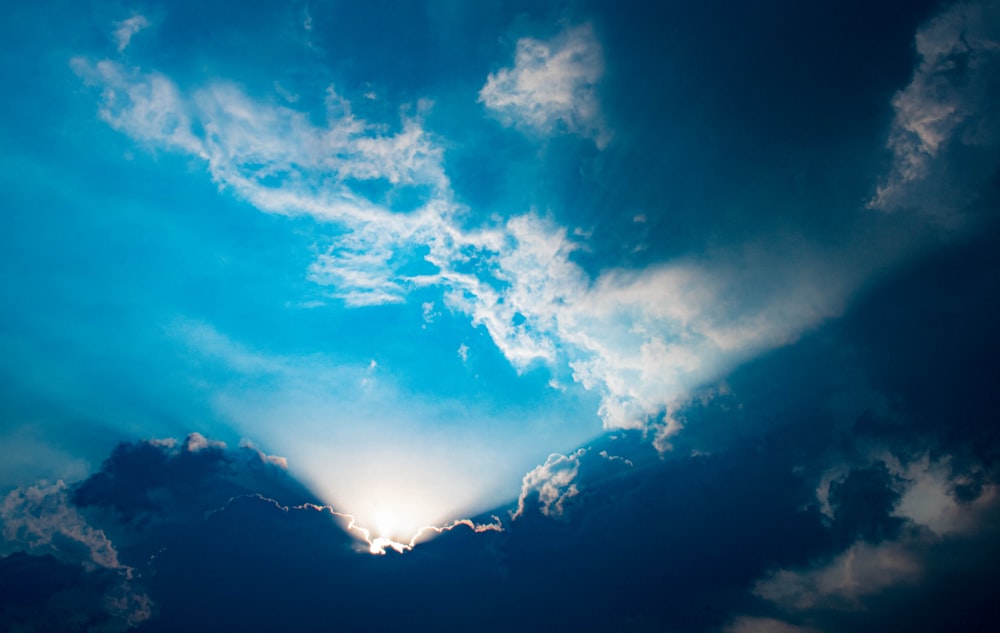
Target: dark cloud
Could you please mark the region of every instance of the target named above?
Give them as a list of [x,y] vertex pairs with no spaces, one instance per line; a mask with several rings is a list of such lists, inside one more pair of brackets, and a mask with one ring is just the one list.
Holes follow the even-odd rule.
[[102,567],[88,568],[80,563],[64,562],[49,554],[38,556],[17,552],[0,559],[0,630],[22,633],[37,632],[124,633],[150,617],[152,607],[148,597],[130,580],[127,571]]
[[229,450],[220,442],[209,440],[194,432],[178,445],[173,440],[124,443],[118,445],[99,471],[75,487],[72,494],[74,503],[80,508],[98,508],[112,511],[119,520],[141,527],[150,521],[199,518],[204,512],[221,506],[234,496],[251,493],[263,494],[286,503],[297,504],[316,501],[315,497],[286,473],[283,459],[270,457],[250,446],[243,446],[236,450]]

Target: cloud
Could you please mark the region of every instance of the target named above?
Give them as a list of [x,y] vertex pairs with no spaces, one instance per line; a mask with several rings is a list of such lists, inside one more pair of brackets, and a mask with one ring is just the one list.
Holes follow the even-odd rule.
[[579,489],[574,483],[580,468],[580,458],[588,452],[582,448],[569,455],[551,454],[545,463],[535,468],[524,476],[516,510],[512,517],[516,519],[526,511],[528,501],[532,499],[532,509],[537,509],[543,516],[558,517],[564,513],[567,501],[579,493]]
[[400,131],[387,135],[374,125],[352,114],[350,103],[329,86],[324,99],[326,126],[317,126],[304,113],[279,105],[252,100],[234,85],[217,81],[184,95],[170,79],[158,73],[147,73],[112,60],[89,61],[78,56],[70,63],[81,77],[103,88],[99,114],[108,124],[140,141],[189,153],[205,160],[214,179],[254,202],[267,202],[266,211],[295,212],[292,198],[276,194],[268,184],[278,181],[302,193],[323,186],[331,201],[325,213],[332,220],[364,220],[367,214],[386,211],[357,199],[345,182],[352,180],[383,180],[392,185],[423,185],[441,189],[447,187],[447,179],[441,169],[441,151],[423,130],[418,119],[403,116]]
[[119,573],[105,568],[85,569],[80,565],[65,562],[48,555],[30,555],[19,552],[0,559],[0,625],[6,631],[28,632],[41,631],[86,631],[90,633],[124,633],[151,619],[154,606],[147,595]]
[[136,15],[116,23],[114,34],[119,54],[123,52],[129,45],[133,36],[150,25],[148,20],[143,15]]
[[203,159],[214,181],[264,211],[290,215],[306,214],[342,226],[346,231],[313,265],[309,274],[315,282],[336,287],[336,296],[355,306],[401,301],[406,287],[395,271],[408,261],[400,260],[401,246],[421,239],[413,234],[432,234],[441,223],[441,206],[432,200],[413,214],[393,213],[386,205],[373,202],[355,192],[350,184],[357,181],[383,181],[391,190],[406,186],[433,198],[449,187],[441,166],[441,149],[430,140],[417,119],[404,117],[399,132],[384,135],[378,127],[352,115],[349,103],[329,87],[324,101],[327,126],[315,126],[306,114],[284,106],[254,101],[233,85],[218,81],[184,95],[171,80],[158,73],[146,73],[111,60],[91,61],[74,57],[71,65],[82,78],[103,88],[99,114],[108,124],[141,142]]
[[240,443],[240,447],[254,451],[258,456],[262,463],[273,465],[287,471],[288,465],[287,458],[282,456],[267,454],[255,447],[253,443],[248,440],[244,439]]
[[725,627],[725,633],[815,633],[816,630],[811,628],[798,626],[779,620],[771,618],[743,616],[736,619]]
[[590,25],[586,24],[565,30],[550,41],[522,38],[516,44],[514,66],[490,74],[479,94],[479,99],[504,125],[513,126],[547,136],[563,130],[593,139],[598,148],[604,148],[612,138],[603,121],[596,87],[603,73],[603,63],[600,46]]
[[[61,630],[66,617],[72,613],[90,613],[97,625],[92,630],[104,633],[122,632],[151,618],[152,603],[145,591],[134,579],[134,568],[121,564],[116,548],[103,530],[91,525],[71,500],[71,488],[61,481],[52,484],[41,483],[14,489],[0,503],[1,551],[5,556],[0,561],[0,585],[17,584],[17,591],[6,592],[0,600],[0,624],[32,630]],[[53,577],[73,576],[73,580],[62,587]]]
[[850,275],[835,269],[836,264],[802,252],[802,246],[787,247],[776,240],[768,246],[749,244],[736,252],[721,250],[704,256],[665,263],[642,270],[608,269],[592,280],[571,258],[580,245],[568,237],[566,230],[534,214],[511,218],[505,225],[505,236],[482,261],[496,263],[488,272],[501,283],[491,286],[477,279],[462,278],[447,298],[451,307],[471,315],[474,323],[484,326],[506,357],[521,370],[534,363],[567,364],[577,382],[602,394],[600,412],[606,428],[658,428],[665,437],[678,429],[668,414],[671,408],[753,355],[794,341],[802,332],[840,313],[854,282]]
[[7,551],[25,551],[35,554],[50,554],[68,562],[83,563],[90,569],[98,567],[117,569],[121,567],[115,548],[102,530],[93,528],[69,501],[69,487],[60,481],[50,485],[42,484],[18,488],[8,494],[0,507],[0,521],[3,527],[4,546]]
[[[995,29],[1000,17],[1000,4],[993,0],[955,3],[916,32],[915,42],[920,61],[909,84],[894,96],[892,104],[895,115],[888,144],[894,156],[892,169],[879,186],[869,206],[888,211],[901,208],[914,209],[943,221],[957,222],[956,214],[967,211],[974,199],[969,199],[963,181],[988,179],[997,165],[993,150],[1000,139],[1000,118],[995,104],[1000,72],[1000,33]],[[973,149],[973,157],[956,164],[960,153]],[[975,168],[973,161],[985,164]]]
[[928,454],[924,454],[904,465],[892,455],[885,458],[887,464],[906,484],[894,514],[926,528],[940,536],[974,533],[982,524],[984,517],[997,501],[997,485],[991,483],[980,485],[978,494],[972,499],[960,500],[957,495],[958,488],[969,484],[971,479],[968,473],[953,470],[950,463],[952,458],[946,455],[936,460],[931,460]]
[[922,564],[908,544],[892,541],[874,545],[860,540],[825,565],[805,571],[779,570],[756,584],[754,594],[792,610],[807,610],[815,608],[832,608],[861,609],[860,599],[900,583],[918,581],[922,572]]
[[135,544],[165,534],[179,535],[199,525],[207,511],[216,509],[234,497],[251,493],[267,495],[288,504],[300,504],[318,501],[316,497],[290,476],[283,458],[266,455],[247,442],[237,449],[230,449],[220,442],[209,440],[197,433],[190,433],[182,443],[172,440],[151,440],[123,443],[117,446],[98,471],[67,490],[69,503],[93,523],[101,524],[115,542],[129,545],[133,566],[145,565],[147,557],[156,555],[157,547],[144,548]]

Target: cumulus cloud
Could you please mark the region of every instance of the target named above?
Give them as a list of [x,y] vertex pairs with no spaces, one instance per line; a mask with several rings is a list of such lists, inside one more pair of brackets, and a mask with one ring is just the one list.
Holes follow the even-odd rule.
[[287,470],[288,466],[287,458],[283,456],[266,454],[255,446],[251,441],[244,439],[240,443],[240,448],[247,449],[254,452],[258,456],[262,463],[276,466],[284,470]]
[[50,485],[42,484],[18,488],[8,494],[0,507],[0,521],[3,527],[4,546],[8,551],[26,551],[33,554],[50,554],[68,562],[83,563],[91,568],[100,567],[116,569],[121,567],[115,548],[103,531],[92,527],[69,501],[69,488],[62,480]]
[[951,458],[947,455],[933,461],[927,453],[905,465],[892,455],[884,457],[889,468],[906,484],[894,514],[928,529],[938,536],[945,536],[972,532],[981,526],[985,514],[997,502],[997,488],[995,484],[988,484],[980,488],[979,493],[974,499],[959,501],[956,492],[959,487],[969,483],[969,474],[955,471],[951,465]]
[[[820,511],[831,520],[840,521],[851,509],[842,507],[834,497],[846,487],[849,494],[862,494],[868,512],[878,510],[879,500],[889,516],[926,530],[940,537],[972,533],[981,526],[985,516],[997,500],[997,489],[995,484],[978,482],[972,497],[960,500],[958,490],[976,483],[975,476],[982,475],[983,465],[976,463],[969,469],[957,469],[952,466],[953,458],[946,454],[933,460],[927,452],[907,459],[885,449],[858,458],[856,463],[840,463],[823,473],[816,494]],[[868,489],[845,485],[853,479],[871,479]],[[871,474],[883,475],[872,480]]]
[[236,449],[230,449],[224,443],[211,440],[198,433],[191,433],[183,440],[151,440],[123,443],[117,446],[98,471],[68,489],[69,502],[93,522],[99,522],[118,543],[123,538],[134,539],[137,534],[176,530],[199,524],[207,510],[219,507],[232,497],[253,492],[265,494],[288,503],[303,503],[315,501],[315,497],[289,476],[284,458],[267,455],[246,442]]
[[[1000,64],[1000,4],[994,0],[957,2],[917,32],[915,42],[920,61],[909,84],[891,100],[895,116],[888,144],[894,155],[893,168],[879,186],[870,206],[889,211],[900,208],[915,208],[926,214],[954,221],[953,215],[971,202],[956,185],[969,174],[957,174],[951,164],[955,152],[964,148],[994,148],[1000,139],[1000,120],[996,102]],[[989,177],[997,163],[988,150],[976,159],[988,163],[985,170],[975,169],[973,177]]]
[[580,493],[575,481],[580,468],[580,458],[587,454],[587,449],[582,448],[569,455],[551,454],[544,464],[538,466],[524,476],[516,510],[512,518],[516,519],[526,511],[529,500],[537,504],[537,510],[546,516],[555,517],[563,515],[567,501]]
[[612,137],[602,118],[596,87],[603,73],[603,63],[600,46],[590,25],[582,25],[567,30],[547,42],[525,37],[517,41],[514,66],[491,73],[479,94],[479,101],[492,111],[504,125],[514,126],[548,136],[562,129],[592,139],[600,149],[605,147]]
[[[0,552],[6,555],[0,567],[0,576],[4,576],[16,562],[20,582],[27,583],[26,598],[44,603],[40,612],[13,608],[4,604],[2,621],[7,625],[33,630],[46,630],[51,624],[52,614],[67,609],[79,612],[91,612],[98,623],[93,630],[107,633],[124,631],[150,618],[153,604],[145,591],[133,580],[134,570],[120,562],[116,548],[103,530],[92,526],[71,502],[70,489],[63,481],[52,484],[40,483],[15,489],[8,494],[0,505],[0,523],[3,538],[0,542]],[[53,567],[62,567],[62,575],[70,572],[77,564],[84,570],[66,591],[53,592],[52,596],[32,594],[31,587],[35,574],[49,574]]]

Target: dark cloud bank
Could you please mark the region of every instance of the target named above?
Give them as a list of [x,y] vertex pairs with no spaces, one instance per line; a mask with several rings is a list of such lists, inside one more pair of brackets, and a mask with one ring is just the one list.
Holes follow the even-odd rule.
[[[194,434],[183,443],[143,442],[120,445],[96,474],[72,487],[14,491],[2,506],[7,556],[0,561],[0,618],[6,631],[187,631],[357,630],[885,631],[992,630],[1000,555],[996,491],[999,448],[993,389],[1000,349],[1000,265],[995,254],[999,235],[992,228],[970,242],[944,249],[869,293],[847,317],[735,372],[721,388],[676,414],[686,427],[661,457],[643,437],[619,433],[536,471],[514,520],[515,505],[500,510],[505,531],[477,533],[461,526],[402,555],[371,556],[344,529],[344,524],[287,475],[281,464],[249,446],[231,450]],[[949,504],[944,524],[931,509],[914,510],[906,492],[935,471]]]

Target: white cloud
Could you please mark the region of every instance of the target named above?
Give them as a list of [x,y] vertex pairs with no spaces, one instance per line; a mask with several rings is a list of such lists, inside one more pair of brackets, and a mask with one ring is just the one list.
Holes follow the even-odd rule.
[[538,509],[543,515],[557,517],[564,513],[567,501],[579,493],[578,487],[573,483],[579,471],[580,459],[588,450],[582,448],[569,455],[564,455],[555,453],[549,456],[545,463],[528,472],[523,478],[521,492],[518,499],[518,506],[512,518],[516,519],[524,513],[526,501],[533,495],[537,495]]
[[244,438],[240,442],[239,447],[255,452],[262,463],[268,464],[279,467],[283,470],[288,470],[288,465],[287,458],[282,456],[266,454],[255,446],[251,441]]
[[927,192],[947,186],[947,165],[942,155],[952,143],[969,146],[994,146],[1000,139],[1000,122],[994,102],[1000,64],[1000,1],[957,2],[917,32],[915,39],[920,62],[910,83],[892,99],[895,116],[888,146],[894,153],[894,167],[880,185],[869,206],[889,211],[899,208],[916,208],[929,215],[951,216],[962,202],[959,196],[945,194],[948,202],[940,203]]
[[506,125],[529,129],[544,135],[552,135],[562,126],[565,130],[593,139],[599,148],[606,146],[610,139],[610,133],[603,122],[596,86],[603,73],[603,62],[599,44],[590,25],[583,25],[565,31],[549,42],[524,37],[517,42],[514,66],[491,73],[479,94],[479,100]]
[[[309,277],[318,283],[335,287],[335,295],[350,305],[369,305],[402,301],[407,282],[396,273],[400,247],[425,241],[437,233],[447,211],[448,181],[441,167],[442,151],[423,130],[418,119],[403,117],[399,132],[383,135],[380,127],[352,115],[349,103],[330,88],[325,98],[327,126],[315,126],[305,113],[282,106],[252,100],[236,87],[219,81],[184,95],[170,79],[106,60],[93,63],[78,57],[71,64],[82,78],[103,88],[99,113],[110,125],[141,142],[204,159],[215,182],[264,211],[289,215],[307,214],[342,226],[346,231],[312,266]],[[408,186],[426,189],[429,203],[413,213],[396,213],[357,194],[349,183],[360,180],[380,180],[394,187]]]
[[116,23],[115,27],[114,35],[119,53],[122,53],[129,45],[133,36],[149,26],[149,22],[143,15],[135,15],[127,19]]
[[219,450],[227,448],[223,441],[211,440],[196,431],[187,436],[184,447],[187,452],[197,452],[206,449],[215,449]]
[[423,317],[425,324],[433,323],[435,319],[441,315],[441,313],[435,310],[435,303],[432,301],[421,303]]
[[963,474],[956,473],[951,466],[951,457],[945,456],[933,462],[927,453],[903,466],[893,455],[885,455],[884,461],[891,472],[905,482],[901,497],[893,514],[928,529],[938,536],[968,534],[981,526],[985,513],[997,501],[997,487],[993,484],[984,487],[976,499],[961,503],[955,496],[956,487],[968,482]]
[[[677,428],[668,415],[672,405],[758,352],[792,342],[801,332],[839,313],[850,291],[852,279],[833,265],[773,241],[768,247],[747,245],[738,253],[718,252],[700,259],[680,260],[641,270],[609,269],[592,281],[570,258],[577,246],[562,228],[532,214],[509,219],[500,238],[491,242],[481,259],[494,265],[487,272],[501,282],[495,287],[479,279],[455,278],[448,299],[453,308],[471,314],[474,323],[483,325],[508,359],[521,370],[536,362],[566,362],[578,383],[603,395],[600,412],[607,428],[641,428],[653,422],[662,428]],[[815,283],[816,278],[826,278],[823,286]]]
[[620,461],[626,465],[630,467],[634,466],[633,462],[629,459],[620,456],[614,455],[610,455],[606,450],[602,450],[599,454],[600,457],[607,460],[611,462]]
[[[968,501],[960,501],[956,496],[956,488],[970,483],[969,474],[954,471],[951,457],[946,455],[932,461],[927,453],[906,461],[887,451],[878,451],[863,461],[860,465],[883,464],[896,482],[893,487],[900,496],[892,514],[940,537],[972,533],[982,525],[987,512],[997,500],[998,490],[994,484],[984,486],[976,498]],[[833,483],[845,481],[853,467],[845,462],[827,470],[822,476],[816,492],[821,512],[831,520],[836,519],[836,508],[831,504],[830,493]]]

